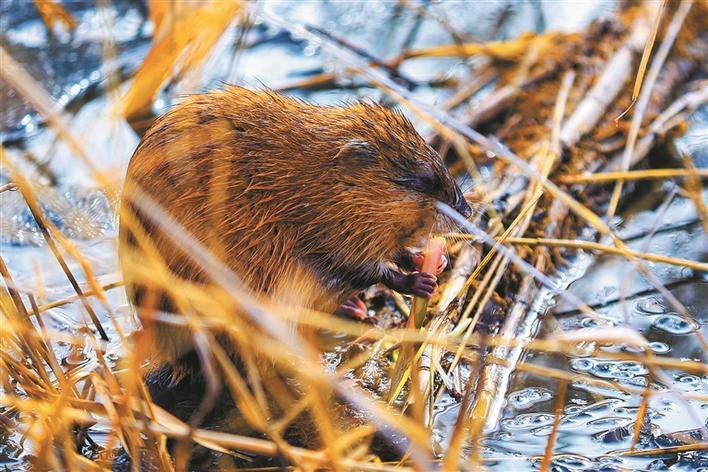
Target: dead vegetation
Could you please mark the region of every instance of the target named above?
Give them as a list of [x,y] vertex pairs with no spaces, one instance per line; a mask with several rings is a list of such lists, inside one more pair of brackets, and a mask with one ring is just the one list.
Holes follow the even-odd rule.
[[[583,33],[547,33],[491,43],[458,42],[425,49],[408,49],[389,62],[378,59],[328,32],[292,24],[268,12],[264,20],[320,45],[346,68],[340,72],[375,86],[436,130],[430,141],[457,175],[469,174],[476,182],[469,196],[483,204],[489,218],[484,232],[480,220],[458,221],[460,232],[445,234],[452,269],[429,306],[414,304],[408,323],[409,302],[398,295],[375,289],[367,294],[377,310],[374,326],[281,306],[265,306],[246,292],[235,275],[138,191],[127,196],[159,226],[169,228],[176,245],[187,250],[194,263],[209,274],[213,283],[206,288],[173,278],[144,236],[145,252],[131,262],[143,279],[179,298],[182,314],[142,313],[144,319],[190,327],[207,380],[206,393],[182,419],[152,403],[140,371],[148,355],[139,336],[152,336],[149,322],[137,338],[123,332],[105,292],[123,289],[120,282],[102,285],[93,275],[90,261],[47,218],[37,198],[37,187],[3,151],[2,166],[11,179],[0,192],[19,191],[76,294],[68,299],[47,299],[40,276],[34,291],[17,287],[5,262],[0,257],[2,322],[2,394],[1,427],[20,431],[38,470],[111,470],[116,447],[124,448],[136,468],[141,458],[158,470],[186,470],[195,445],[220,453],[242,467],[263,457],[276,458],[299,469],[386,470],[430,470],[435,462],[444,470],[476,470],[492,459],[483,452],[486,431],[499,421],[512,372],[528,372],[557,381],[553,426],[545,450],[536,452],[542,470],[550,470],[567,388],[580,380],[640,397],[631,449],[616,452],[628,456],[706,450],[706,436],[661,450],[636,448],[654,386],[650,380],[644,388],[524,361],[524,352],[574,354],[581,346],[602,358],[632,360],[647,367],[649,378],[662,378],[665,368],[706,376],[707,364],[653,355],[644,336],[629,326],[551,332],[540,338],[528,326],[538,316],[533,303],[545,289],[602,323],[595,311],[550,277],[580,250],[624,257],[692,327],[704,350],[707,344],[687,309],[655,278],[647,264],[655,261],[706,273],[706,262],[630,249],[609,222],[632,196],[637,181],[676,180],[679,192],[694,200],[704,225],[708,222],[701,188],[708,172],[675,155],[682,167],[658,167],[647,158],[656,147],[671,149],[670,138],[682,133],[687,115],[708,101],[706,80],[688,81],[706,63],[705,2],[641,3],[622,9],[615,18],[595,21]],[[198,66],[229,24],[247,21],[241,2],[214,3],[188,11],[164,9],[166,2],[150,1],[150,14],[155,27],[154,46],[115,110],[143,120],[157,92],[168,79],[198,73]],[[441,57],[483,57],[470,68],[469,80],[445,83],[450,99],[436,108],[420,102],[398,70],[405,61]],[[90,166],[96,160],[66,125],[66,116],[24,69],[2,50],[2,78],[36,108],[79,160]],[[446,450],[432,449],[433,407],[446,392],[460,402],[459,414]],[[42,321],[47,310],[79,300],[83,308],[86,328],[77,334],[53,330]],[[207,412],[221,400],[221,387],[234,402],[228,429],[203,424]],[[89,369],[62,364],[53,350],[60,341],[96,357]],[[102,355],[109,330],[127,346],[119,368],[111,368]],[[337,87],[338,73],[323,73],[282,88]],[[74,21],[50,2],[36,2],[47,24]],[[219,347],[212,334],[216,329],[226,333],[240,355],[237,364]],[[110,429],[107,445],[86,454],[94,427]],[[113,179],[94,169],[95,182],[110,196],[118,193]],[[600,347],[617,342],[634,347],[634,352],[610,352]],[[324,369],[321,351],[337,352],[338,361]],[[708,401],[706,393],[693,393],[683,398]],[[82,276],[76,277],[66,260],[77,262]],[[331,332],[344,335],[333,350]],[[482,166],[489,170],[486,181],[479,178]],[[294,322],[300,327],[296,335],[287,327]]]

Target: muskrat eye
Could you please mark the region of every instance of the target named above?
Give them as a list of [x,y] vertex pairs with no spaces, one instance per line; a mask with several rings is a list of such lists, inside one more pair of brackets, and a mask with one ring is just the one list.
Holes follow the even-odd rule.
[[429,190],[433,190],[436,185],[436,179],[432,176],[428,175],[424,175],[419,178],[421,185],[421,186]]
[[437,196],[441,188],[441,183],[439,178],[432,174],[422,173],[407,177],[401,178],[396,180],[397,183],[409,189],[428,195]]
[[419,180],[421,189],[424,193],[437,197],[441,192],[443,188],[443,184],[440,178],[437,174],[431,174],[425,173],[419,176]]

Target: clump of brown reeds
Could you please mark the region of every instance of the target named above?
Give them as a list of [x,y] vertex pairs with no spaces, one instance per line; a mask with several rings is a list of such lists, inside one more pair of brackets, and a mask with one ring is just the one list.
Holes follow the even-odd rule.
[[[194,444],[235,459],[242,466],[257,457],[277,457],[302,470],[329,468],[353,470],[428,469],[437,461],[444,470],[481,468],[486,427],[497,422],[511,372],[529,372],[558,382],[552,429],[545,451],[539,451],[542,470],[550,470],[567,388],[577,381],[606,386],[641,399],[631,447],[623,455],[675,453],[705,448],[699,443],[658,450],[635,450],[653,386],[643,388],[523,361],[522,352],[574,354],[581,342],[594,346],[585,353],[643,363],[657,379],[665,368],[706,375],[706,363],[653,356],[641,334],[627,326],[574,333],[557,332],[543,340],[521,328],[534,314],[529,306],[543,287],[557,291],[578,309],[596,317],[595,312],[546,276],[566,262],[568,249],[624,256],[692,326],[690,312],[649,272],[645,260],[708,272],[707,263],[629,249],[603,217],[620,209],[629,185],[638,179],[676,179],[687,183],[682,191],[695,201],[704,224],[708,221],[699,184],[708,174],[684,159],[685,168],[644,169],[649,151],[678,128],[690,112],[708,100],[705,86],[685,89],[686,78],[705,61],[700,19],[706,15],[706,4],[685,1],[653,8],[651,3],[633,7],[578,34],[547,33],[487,44],[466,43],[403,51],[391,61],[380,61],[323,30],[300,28],[270,14],[265,19],[304,38],[317,41],[347,67],[346,74],[359,75],[435,128],[431,141],[456,172],[479,176],[478,166],[491,164],[492,178],[476,186],[474,196],[490,209],[487,235],[479,230],[479,221],[459,221],[460,232],[445,235],[453,268],[430,305],[408,303],[396,294],[382,293],[412,321],[379,322],[374,327],[285,306],[271,306],[253,298],[224,264],[169,218],[168,214],[136,190],[125,195],[159,227],[168,228],[174,240],[213,281],[207,287],[176,279],[165,267],[145,234],[140,238],[144,252],[125,258],[137,276],[178,299],[181,313],[145,312],[142,339],[152,335],[151,322],[188,327],[198,350],[206,381],[205,396],[182,419],[154,404],[142,377],[148,343],[129,341],[104,293],[122,289],[122,282],[100,284],[89,261],[45,216],[33,182],[3,150],[1,164],[12,180],[0,192],[19,191],[76,295],[61,300],[47,300],[39,277],[33,289],[18,285],[0,256],[2,402],[1,427],[17,429],[38,467],[56,470],[111,469],[114,449],[122,446],[136,468],[142,459],[160,470],[186,470]],[[242,18],[243,4],[212,2],[193,11],[166,10],[167,2],[149,2],[156,33],[154,46],[118,108],[124,115],[143,115],[165,81],[195,68],[229,24]],[[420,103],[414,94],[391,79],[405,61],[437,56],[486,57],[470,69],[470,82],[448,84],[451,100],[437,109]],[[94,158],[71,132],[59,108],[25,70],[2,50],[2,77],[31,103],[83,163],[91,167]],[[462,403],[448,449],[432,454],[432,408],[446,391]],[[44,321],[48,310],[79,301],[85,328],[75,333],[54,330]],[[346,356],[328,371],[323,368],[321,336],[331,332],[347,335]],[[219,403],[222,386],[231,396],[234,415],[222,428],[207,429],[203,422],[206,412]],[[96,360],[85,369],[63,365],[54,352],[59,341],[89,352]],[[383,463],[370,445],[379,431],[399,448],[394,463]],[[107,440],[92,458],[79,452],[97,425],[111,428]],[[103,355],[110,336],[117,336],[125,348],[121,367],[111,367]],[[287,85],[289,89],[335,83],[336,74],[329,73]],[[226,334],[238,353],[238,366],[213,338],[216,331]],[[364,366],[373,366],[382,388],[359,387],[372,379],[356,378]],[[111,196],[117,193],[113,179],[93,169],[95,181]],[[492,92],[473,107],[462,108],[480,88],[495,80]],[[638,353],[603,351],[601,345],[621,342],[638,348]],[[300,445],[289,443],[293,429],[312,427]],[[607,242],[577,239],[589,227]],[[498,323],[484,313],[495,309],[504,315]],[[631,124],[615,119],[630,108]],[[684,399],[708,400],[704,393],[684,395]],[[82,276],[75,274],[66,260],[78,262]],[[693,333],[705,349],[706,343],[697,328]]]

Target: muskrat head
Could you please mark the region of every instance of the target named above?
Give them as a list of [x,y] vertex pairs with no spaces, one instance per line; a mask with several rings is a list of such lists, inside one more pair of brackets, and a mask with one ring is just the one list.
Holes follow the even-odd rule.
[[445,166],[439,154],[431,148],[417,132],[411,123],[401,113],[372,104],[359,104],[365,113],[355,114],[358,125],[355,130],[357,136],[342,145],[339,152],[339,157],[354,164],[359,189],[365,181],[364,189],[367,200],[375,200],[387,208],[381,210],[390,215],[399,232],[403,233],[401,243],[416,245],[430,230],[439,219],[435,205],[438,200],[445,203],[467,218],[472,217],[472,210],[466,201],[461,190]]

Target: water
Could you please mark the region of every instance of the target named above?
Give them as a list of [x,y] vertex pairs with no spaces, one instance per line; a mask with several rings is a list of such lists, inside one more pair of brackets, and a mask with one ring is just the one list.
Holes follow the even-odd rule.
[[[638,276],[630,284],[626,284],[626,273],[632,273],[627,263],[614,256],[595,257],[584,275],[570,285],[572,292],[598,311],[603,320],[613,325],[631,326],[647,337],[654,355],[705,362],[706,355],[694,334],[694,328],[670,308],[660,295]],[[586,470],[590,468],[614,467],[628,469],[658,467],[657,458],[606,457],[611,453],[630,446],[640,398],[609,387],[597,387],[578,377],[569,387],[554,453],[566,453],[577,459],[563,464],[563,470]],[[515,453],[536,454],[543,449],[552,424],[555,386],[545,378],[517,371],[513,376],[501,424],[490,444],[492,448],[499,447],[509,456]],[[708,402],[696,400],[682,401],[676,392],[705,394],[708,390],[708,376],[700,376],[663,368],[664,376],[653,381],[656,391],[649,403],[648,421],[639,443],[647,447],[658,447],[670,436],[705,428],[708,420]],[[649,370],[641,362],[610,359],[599,357],[555,355],[529,353],[526,362],[573,372],[599,380],[610,380],[632,387],[646,388]],[[689,200],[678,199],[670,208],[651,242],[649,252],[664,254],[680,254],[684,257],[705,260],[705,245],[701,244],[702,232],[694,207]],[[703,274],[670,270],[661,263],[650,268],[687,309],[704,335],[708,334],[708,310],[705,305],[708,295],[708,287]],[[544,319],[549,331],[556,322],[564,329],[593,327],[597,324],[585,314],[567,311],[561,302]],[[651,211],[646,211],[627,219],[621,232],[639,240]],[[601,346],[607,353],[636,352],[633,348],[618,343]],[[628,299],[629,314],[619,300],[621,293]],[[678,470],[691,470],[690,459],[686,458],[686,469],[679,464]],[[522,467],[531,470],[535,462],[530,461]],[[682,246],[674,242],[695,241]],[[517,398],[530,399],[519,402]]]
[[[110,110],[115,98],[105,90],[106,79],[114,73],[123,81],[138,67],[149,49],[151,29],[142,4],[123,0],[97,13],[90,2],[67,2],[79,25],[75,34],[48,35],[29,1],[1,2],[1,44],[41,82],[56,102],[68,107],[70,128],[86,145],[98,169],[109,170],[119,184],[139,138],[125,122],[112,119]],[[428,17],[390,3],[287,2],[267,1],[259,6],[294,22],[304,21],[335,32],[384,60],[393,57],[404,47],[421,47],[449,42],[450,30],[478,41],[516,36],[521,31],[540,31],[546,28],[580,29],[598,15],[612,13],[615,2],[541,3],[521,2],[510,8],[508,2],[481,2],[461,13],[459,3],[431,4]],[[9,155],[36,183],[46,216],[85,253],[100,284],[110,284],[121,279],[116,260],[115,202],[96,190],[88,170],[44,126],[41,117],[1,81],[0,135]],[[649,469],[694,470],[708,460],[695,457],[651,458],[614,456],[612,452],[629,447],[640,398],[615,389],[589,384],[587,378],[610,380],[641,389],[649,382],[647,369],[642,363],[593,357],[526,353],[523,361],[584,375],[570,384],[556,441],[554,470],[614,470]],[[609,324],[633,326],[649,340],[654,355],[705,362],[705,354],[695,338],[694,327],[681,318],[644,278],[635,275],[625,260],[612,256],[585,256],[566,275],[573,293],[595,308]],[[280,86],[316,72],[338,71],[341,66],[318,45],[291,37],[256,16],[256,23],[247,36],[247,47],[234,54],[232,46],[239,32],[232,27],[216,47],[197,90],[213,87],[221,80],[248,85]],[[493,470],[532,470],[538,467],[553,421],[553,406],[557,384],[547,378],[521,372],[505,373],[508,387],[484,450]],[[19,288],[34,292],[41,285],[45,302],[64,299],[74,294],[17,191],[0,193],[0,249]],[[660,393],[653,395],[640,445],[655,448],[675,442],[676,433],[699,430],[708,420],[708,402],[693,400],[684,403],[676,392],[708,393],[708,378],[664,368],[664,375],[652,380]],[[630,212],[618,230],[633,249],[706,261],[706,241],[692,201],[677,197],[646,247],[644,238],[655,224],[657,201],[644,211]],[[646,264],[686,307],[704,335],[708,337],[708,276],[665,264]],[[440,77],[466,74],[468,62],[455,59],[422,59],[405,63],[401,75],[427,84],[416,89],[416,96],[428,104],[440,104],[450,97],[433,83]],[[91,301],[111,339],[105,355],[109,365],[116,366],[122,351],[111,317],[127,334],[137,327],[121,287],[108,291],[108,307]],[[595,321],[541,292],[537,306],[537,315],[527,327],[527,334],[553,329],[551,319],[565,329],[594,326]],[[354,80],[340,80],[335,86],[296,92],[300,96],[324,105],[362,97],[382,98],[381,92]],[[87,328],[80,302],[73,302],[45,311],[45,322],[53,329],[75,334]],[[444,447],[460,410],[459,403],[445,394],[435,408],[435,439]],[[0,467],[15,471],[27,464],[19,433],[2,433],[0,440]],[[698,161],[707,155],[703,133],[707,117],[705,108],[694,115],[687,137],[680,141]],[[62,361],[79,369],[92,369],[97,361],[90,347],[77,351],[58,341],[53,347]],[[108,38],[116,42],[117,56],[107,65],[103,60],[102,46]],[[606,352],[633,352],[631,346],[605,345]],[[158,99],[157,109],[168,106],[173,97],[164,92]],[[70,267],[83,286],[84,278],[80,266],[70,260]],[[104,445],[106,431],[94,431],[94,440]],[[0,184],[7,182],[6,170],[1,169]],[[500,12],[509,17],[499,26]]]

